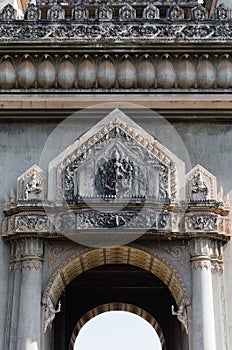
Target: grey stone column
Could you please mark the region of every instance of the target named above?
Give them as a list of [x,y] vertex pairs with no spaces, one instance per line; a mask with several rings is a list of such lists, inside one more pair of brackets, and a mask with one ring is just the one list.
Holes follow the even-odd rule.
[[40,324],[41,316],[40,318],[41,308],[41,293],[42,271],[43,242],[38,239],[32,238],[23,239],[22,275],[20,297],[19,319],[18,324],[17,350],[40,350],[41,322]]
[[211,254],[211,241],[204,239],[196,239],[191,242],[191,256],[192,278],[192,350],[216,350],[215,329],[214,312],[213,291],[212,286],[211,263],[210,252]]
[[7,323],[5,335],[5,350],[16,350],[17,339],[18,319],[20,300],[21,271],[21,262],[22,246],[20,241],[12,241],[11,244],[10,268],[10,274],[8,296],[8,304],[7,319]]

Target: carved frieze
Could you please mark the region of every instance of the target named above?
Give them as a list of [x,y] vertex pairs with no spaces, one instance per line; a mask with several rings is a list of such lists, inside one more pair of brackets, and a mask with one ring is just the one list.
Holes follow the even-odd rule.
[[45,215],[17,215],[15,219],[15,232],[48,232],[50,223],[48,217]]
[[170,221],[170,214],[166,212],[157,213],[153,211],[143,210],[142,212],[132,211],[121,211],[117,213],[94,211],[79,212],[74,214],[66,214],[62,216],[61,220],[59,220],[59,228],[62,232],[75,231],[85,229],[104,229],[108,228],[119,229],[142,229],[171,230]]
[[204,215],[196,214],[194,215],[188,215],[185,217],[186,229],[187,232],[192,232],[194,231],[199,232],[201,231],[206,232],[210,231],[214,232],[217,231],[218,228],[217,223],[218,219],[217,216],[213,215]]
[[[35,10],[30,10],[27,19],[31,16],[31,21],[12,20],[2,21],[0,31],[0,42],[3,41],[17,40],[21,42],[42,40],[44,42],[49,42],[53,38],[70,42],[90,43],[95,38],[104,43],[110,42],[127,44],[135,41],[137,42],[150,43],[154,42],[165,43],[175,40],[177,42],[189,42],[196,43],[200,40],[204,40],[210,43],[215,41],[220,42],[231,42],[232,38],[231,19],[223,19],[227,16],[225,11],[219,11],[217,15],[221,19],[213,20],[202,19],[204,14],[198,10],[195,14],[199,19],[198,21],[194,20],[188,21],[182,19],[177,21],[173,19],[170,23],[157,19],[153,12],[149,11],[150,15],[145,19],[141,17],[145,24],[123,18],[127,16],[134,16],[135,10],[131,11],[122,11],[123,20],[114,21],[110,22],[99,19],[86,24],[80,16],[82,12],[87,20],[88,16],[88,9],[80,10],[79,4],[77,7],[78,11],[73,8],[72,12],[73,16],[73,21],[63,19],[64,13],[62,8],[55,7],[48,10],[48,21],[36,20],[40,13]],[[1,15],[7,17],[13,14],[9,11]],[[182,15],[176,11],[172,14],[176,16]],[[51,23],[56,21],[56,26]]]

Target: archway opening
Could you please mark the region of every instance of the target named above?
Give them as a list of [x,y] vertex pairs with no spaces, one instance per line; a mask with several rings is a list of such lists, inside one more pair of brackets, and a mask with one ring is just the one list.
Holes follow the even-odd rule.
[[111,349],[112,350],[126,350],[130,349],[139,350],[143,349],[158,350],[162,350],[162,346],[158,335],[154,328],[145,320],[139,316],[127,311],[108,311],[96,316],[86,323],[81,329],[76,339],[73,350],[84,350],[88,349],[105,350]]
[[[66,287],[64,292],[61,297],[62,311],[56,315],[54,326],[54,344],[56,350],[60,350],[67,349],[72,350],[77,336],[82,327],[91,319],[102,313],[113,310],[128,311],[140,316],[151,324],[158,334],[162,345],[162,349],[174,350],[187,341],[186,335],[182,332],[180,324],[176,317],[172,316],[171,310],[171,306],[176,304],[171,292],[161,280],[152,274],[140,268],[124,264],[110,264],[93,268],[84,272],[72,280]],[[156,320],[153,323],[152,319]]]

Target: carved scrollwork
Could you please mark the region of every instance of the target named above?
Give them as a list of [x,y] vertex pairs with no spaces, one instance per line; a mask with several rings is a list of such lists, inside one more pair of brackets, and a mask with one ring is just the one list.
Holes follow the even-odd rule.
[[170,214],[165,212],[156,213],[149,211],[135,212],[137,211],[121,211],[117,213],[98,212],[94,211],[89,211],[87,212],[79,212],[74,215],[72,214],[65,214],[61,219],[60,227],[63,232],[67,232],[82,229],[91,229],[120,228],[129,229],[133,228],[144,229],[150,229],[169,230],[171,222],[170,218]]
[[15,221],[15,231],[18,232],[44,232],[48,232],[49,230],[49,220],[47,216],[45,215],[17,215]]
[[[169,184],[171,181],[171,195],[173,199],[176,195],[176,188],[174,179],[176,175],[175,171],[175,167],[159,150],[153,155],[142,147],[141,148],[139,135],[134,135],[135,139],[118,127],[111,128],[107,135],[105,127],[103,136],[98,137],[94,136],[95,142],[92,143],[91,138],[84,146],[83,152],[79,149],[80,156],[72,155],[73,160],[71,164],[64,165],[64,182],[62,183],[65,201],[69,203],[77,203],[80,199],[89,198],[100,198],[109,200],[113,198],[122,198],[123,196],[129,198],[144,198],[151,197],[157,200],[164,201],[169,200]],[[88,177],[91,185],[87,188],[83,184],[86,177],[82,169],[86,161],[91,158],[96,159],[96,167],[88,166]],[[118,146],[113,148],[109,153],[103,150],[117,139]],[[153,168],[153,179],[143,174],[152,171]],[[136,162],[136,158],[133,154],[139,155],[143,163]],[[141,144],[144,143],[148,147],[150,146],[145,139],[141,138]],[[104,157],[98,156],[100,150],[104,151]],[[169,166],[171,170],[169,175]]]
[[190,215],[185,218],[186,222],[186,227],[187,231],[217,231],[217,216],[211,215],[199,215],[195,214],[197,215]]
[[[117,23],[96,23],[95,21],[89,24],[83,23],[83,24],[72,21],[63,21],[61,25],[60,21],[64,15],[60,16],[57,10],[50,21],[58,21],[56,27],[49,22],[41,21],[29,24],[27,21],[11,21],[11,23],[2,23],[0,30],[0,41],[10,40],[29,41],[34,41],[42,39],[47,42],[53,38],[66,39],[71,42],[75,41],[82,42],[92,42],[93,38],[97,37],[99,41],[105,42],[110,41],[110,42],[127,41],[132,39],[141,42],[153,40],[162,43],[175,40],[178,42],[189,41],[190,38],[194,42],[205,39],[209,42],[218,41],[232,41],[232,30],[229,21],[227,25],[208,21],[186,22],[180,25],[180,23],[173,20],[169,23],[153,23],[149,20],[150,23],[137,24],[125,23],[133,20],[122,19],[121,22],[124,21],[123,25]],[[76,21],[83,22],[79,14]]]
[[26,200],[24,201],[33,200],[42,200],[46,198],[47,194],[47,179],[43,171],[36,165],[34,165],[24,173],[18,178],[17,191],[17,199],[20,200]]

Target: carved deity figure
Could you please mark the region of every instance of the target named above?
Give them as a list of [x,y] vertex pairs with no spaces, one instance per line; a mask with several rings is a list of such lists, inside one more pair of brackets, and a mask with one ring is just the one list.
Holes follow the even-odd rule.
[[130,161],[128,157],[123,158],[117,149],[112,154],[112,158],[100,166],[98,171],[97,178],[97,186],[100,185],[100,189],[101,194],[107,195],[111,195],[116,196],[127,191],[132,187],[132,183],[134,175],[134,167],[133,162]]
[[188,319],[186,305],[184,305],[182,304],[176,312],[174,309],[174,305],[171,306],[172,314],[172,315],[177,316],[177,319],[181,322],[182,326],[186,332],[187,335],[188,333]]
[[33,172],[35,173],[32,174],[31,181],[26,184],[25,191],[25,199],[28,200],[29,198],[29,194],[32,193],[36,194],[37,195],[42,192],[42,180],[38,173]]
[[45,307],[45,320],[44,329],[44,333],[46,333],[47,329],[48,328],[52,329],[52,324],[55,317],[55,314],[60,312],[61,310],[61,301],[59,301],[57,309],[56,310],[50,298],[48,298],[48,301]]
[[200,172],[195,176],[193,177],[192,182],[192,187],[191,189],[194,201],[195,200],[205,200],[208,194],[208,188],[205,182],[202,177],[201,173]]
[[130,20],[133,21],[135,19],[136,15],[135,9],[131,6],[129,5],[125,5],[127,6],[123,6],[119,11],[119,18],[122,20],[126,20],[126,21]]

